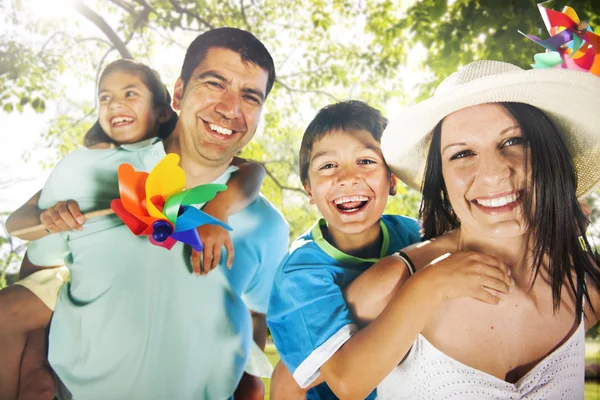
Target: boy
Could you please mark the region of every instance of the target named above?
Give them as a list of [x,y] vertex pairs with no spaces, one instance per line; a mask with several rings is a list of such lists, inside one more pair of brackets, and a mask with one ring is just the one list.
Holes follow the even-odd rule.
[[[387,203],[387,196],[396,194],[396,180],[384,161],[380,146],[380,139],[387,122],[379,111],[360,101],[347,101],[323,107],[307,128],[303,137],[299,157],[301,179],[311,204],[315,204],[323,217],[310,230],[295,241],[278,269],[271,294],[267,322],[283,363],[292,374],[297,386],[290,383],[286,370],[280,365],[276,368],[285,372],[275,374],[272,381],[272,395],[299,393],[321,381],[330,382],[335,378],[335,365],[330,362],[337,351],[357,330],[357,325],[343,296],[343,288],[378,260],[420,240],[419,227],[415,220],[399,216],[382,215]],[[321,383],[308,391],[307,399],[337,399],[326,383]],[[367,399],[377,396],[373,391]]]

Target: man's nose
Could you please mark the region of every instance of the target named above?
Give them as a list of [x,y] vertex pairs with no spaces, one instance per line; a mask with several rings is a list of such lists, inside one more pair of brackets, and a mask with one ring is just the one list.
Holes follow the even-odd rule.
[[230,91],[226,91],[221,97],[215,108],[215,111],[227,119],[234,119],[240,116],[240,100],[238,95]]

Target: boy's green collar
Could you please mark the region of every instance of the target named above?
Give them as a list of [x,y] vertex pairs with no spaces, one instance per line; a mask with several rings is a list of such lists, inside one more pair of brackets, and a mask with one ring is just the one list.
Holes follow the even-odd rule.
[[389,234],[387,228],[382,219],[380,221],[380,225],[383,237],[380,255],[380,258],[370,258],[366,259],[350,255],[343,252],[331,245],[323,236],[321,227],[326,227],[327,223],[324,218],[320,218],[314,225],[311,231],[312,237],[315,243],[327,254],[336,260],[353,265],[365,263],[375,263],[381,258],[387,255],[387,253],[389,246]]

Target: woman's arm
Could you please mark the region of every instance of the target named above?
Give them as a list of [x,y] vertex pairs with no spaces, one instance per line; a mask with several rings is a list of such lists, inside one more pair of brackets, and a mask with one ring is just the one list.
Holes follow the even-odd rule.
[[[229,216],[242,210],[255,201],[259,194],[261,185],[265,175],[265,169],[259,164],[234,157],[232,165],[238,166],[239,170],[234,173],[227,184],[227,190],[220,192],[204,206],[203,211],[227,224]],[[218,265],[221,257],[222,245],[226,248],[228,256],[227,265],[230,269],[233,262],[234,251],[229,232],[220,226],[210,225],[204,225],[198,228],[198,232],[205,247],[202,255],[192,250],[192,263],[193,269],[198,276],[201,270],[204,275]]]
[[[390,276],[394,277],[398,270],[402,271],[395,284],[400,286],[391,297],[390,301],[370,324],[352,336],[321,368],[321,374],[329,386],[338,397],[352,399],[364,399],[393,369],[405,356],[417,336],[424,328],[439,306],[446,300],[461,297],[474,297],[494,305],[500,300],[487,289],[506,294],[512,281],[508,274],[508,268],[496,258],[477,253],[459,252],[439,258],[407,280],[408,274],[403,262],[398,259],[385,259],[380,261],[393,270],[391,275],[381,274],[384,279]],[[367,275],[373,267],[355,280],[362,288],[347,288],[347,300],[366,320],[370,319],[369,313],[375,312],[385,301],[381,299],[374,309],[362,311],[359,305],[371,300],[373,292],[380,292],[380,285],[374,285],[376,279]],[[365,289],[370,281],[370,290]]]

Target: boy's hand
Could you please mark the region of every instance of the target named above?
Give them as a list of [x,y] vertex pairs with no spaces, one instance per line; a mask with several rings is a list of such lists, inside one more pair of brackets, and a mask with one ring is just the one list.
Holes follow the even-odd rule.
[[510,288],[515,282],[510,276],[510,269],[498,258],[475,252],[458,251],[453,253],[447,253],[433,261],[421,271],[431,282],[437,293],[443,296],[442,301],[465,297],[472,297],[491,304],[497,304],[500,299],[497,293],[508,293]]
[[72,230],[81,230],[85,219],[80,210],[78,203],[75,200],[59,201],[54,206],[43,211],[40,215],[40,221],[46,228],[50,232],[56,233],[58,232]]
[[191,258],[193,270],[195,275],[199,276],[200,274],[205,275],[217,266],[220,260],[223,246],[225,246],[228,254],[227,263],[227,267],[231,268],[234,256],[234,251],[233,246],[229,232],[220,226],[207,224],[196,228],[204,245],[204,250],[199,253],[192,249],[192,254]]

